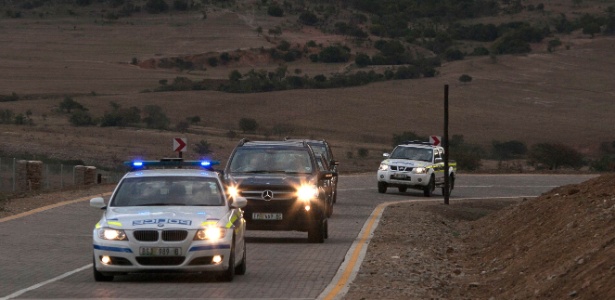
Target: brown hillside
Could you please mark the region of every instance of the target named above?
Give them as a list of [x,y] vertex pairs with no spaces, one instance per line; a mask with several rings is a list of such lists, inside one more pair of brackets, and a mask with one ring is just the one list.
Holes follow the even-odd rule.
[[[450,84],[450,135],[463,135],[465,142],[480,145],[488,152],[494,140],[502,142],[517,140],[529,146],[543,142],[556,142],[571,146],[591,159],[600,156],[600,144],[615,141],[615,126],[611,118],[615,114],[613,77],[615,38],[607,36],[590,37],[579,32],[552,38],[560,38],[563,44],[549,53],[545,41],[534,45],[532,53],[518,56],[474,57],[443,64],[435,78],[387,81],[356,87],[321,90],[297,90],[250,94],[233,94],[211,91],[148,92],[178,77],[187,77],[194,81],[227,79],[234,68],[243,73],[267,65],[269,58],[249,49],[269,49],[275,46],[271,38],[255,31],[259,25],[265,30],[282,24],[285,32],[277,39],[286,39],[294,46],[312,40],[324,45],[340,42],[352,47],[352,53],[374,51],[366,45],[356,45],[342,36],[324,33],[312,28],[299,28],[287,19],[270,18],[262,11],[240,13],[222,9],[208,12],[206,20],[197,12],[155,16],[143,13],[113,22],[101,22],[84,13],[74,16],[52,16],[45,18],[29,13],[18,19],[1,19],[0,40],[6,41],[0,49],[0,96],[18,94],[20,101],[2,102],[2,109],[23,115],[30,114],[33,126],[0,124],[0,150],[8,156],[28,153],[62,159],[80,159],[89,164],[113,167],[119,162],[135,156],[151,158],[174,155],[171,149],[172,137],[187,137],[189,145],[185,158],[196,158],[192,146],[203,139],[213,145],[212,157],[224,161],[240,138],[280,138],[287,135],[328,139],[333,145],[335,154],[341,161],[340,171],[372,171],[376,169],[384,151],[390,151],[393,135],[409,131],[425,136],[442,134],[443,86]],[[111,109],[111,102],[126,108],[159,105],[171,121],[167,131],[133,128],[74,127],[69,124],[69,114],[58,112],[58,105],[68,95],[88,109],[93,118],[100,118]],[[210,53],[242,53],[241,58],[226,65],[193,71],[154,67],[161,59],[206,60]],[[309,76],[371,70],[348,64],[311,63],[305,59],[286,64],[288,73]],[[244,117],[253,118],[260,124],[256,134],[244,134],[238,127],[239,120]],[[176,124],[197,115],[202,121],[179,133]],[[458,78],[464,74],[472,76],[472,82],[461,83]],[[269,72],[280,66],[277,61],[266,66]],[[561,1],[551,1],[549,8],[560,8]],[[291,128],[286,132],[276,134],[274,128]],[[367,157],[358,157],[359,149],[368,151]],[[133,59],[143,63],[142,67],[132,65]],[[594,7],[585,3],[579,9]]]
[[[474,299],[484,299],[498,295],[498,299],[564,299],[578,297],[584,299],[615,299],[615,174],[608,174],[579,184],[560,187],[542,195],[536,199],[528,200],[497,213],[492,214],[473,223],[469,235],[464,241],[472,241],[471,246],[464,255],[470,256],[466,266],[474,272],[467,280],[467,294]],[[475,281],[478,285],[469,285]]]

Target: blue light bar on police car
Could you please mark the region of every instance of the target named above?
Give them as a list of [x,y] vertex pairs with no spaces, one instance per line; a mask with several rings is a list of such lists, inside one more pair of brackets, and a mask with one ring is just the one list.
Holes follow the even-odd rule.
[[140,169],[148,167],[174,167],[191,166],[195,166],[205,168],[209,168],[215,165],[219,165],[221,163],[219,161],[205,160],[184,160],[181,158],[164,158],[158,161],[150,160],[152,161],[145,161],[141,160],[129,161],[124,162],[124,166],[125,165],[134,169]]

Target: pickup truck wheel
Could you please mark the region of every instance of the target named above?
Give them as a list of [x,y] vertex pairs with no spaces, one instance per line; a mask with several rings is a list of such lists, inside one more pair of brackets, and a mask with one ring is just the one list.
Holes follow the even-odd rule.
[[434,177],[432,176],[427,186],[425,186],[423,190],[424,192],[424,196],[426,197],[430,197],[432,196],[435,189],[435,184]]
[[386,193],[387,188],[387,184],[384,182],[378,182],[378,192],[381,193]]
[[401,193],[403,193],[407,191],[407,187],[400,187],[402,186],[398,187],[398,191]]
[[[448,195],[450,196],[454,187],[454,176],[451,176],[449,179],[449,188]],[[442,195],[445,195],[446,188],[443,184],[442,189]]]

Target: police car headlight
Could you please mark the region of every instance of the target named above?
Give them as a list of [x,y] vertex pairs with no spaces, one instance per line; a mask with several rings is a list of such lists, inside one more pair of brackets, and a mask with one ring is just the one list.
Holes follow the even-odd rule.
[[209,227],[207,228],[201,229],[196,232],[194,240],[205,240],[216,241],[224,238],[226,234],[226,230],[224,228],[214,227]]
[[121,241],[128,240],[128,239],[124,231],[125,230],[121,230],[109,228],[101,228],[98,232],[99,239],[100,238],[106,240],[110,240]]
[[381,163],[379,167],[379,170],[384,171],[388,170],[389,169],[389,165],[387,164]]
[[318,189],[316,186],[312,185],[301,185],[297,190],[297,196],[299,200],[308,201],[311,199],[316,198],[318,195]]
[[419,168],[414,168],[414,173],[418,174],[422,174],[426,173],[427,169],[422,167],[417,167]]

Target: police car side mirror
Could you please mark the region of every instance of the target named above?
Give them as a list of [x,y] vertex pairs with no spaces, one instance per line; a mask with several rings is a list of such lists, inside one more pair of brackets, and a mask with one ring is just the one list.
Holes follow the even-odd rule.
[[441,158],[435,158],[435,162],[441,162],[444,160]]
[[237,196],[237,197],[232,198],[231,207],[234,208],[242,208],[246,206],[247,204],[247,199],[244,197]]
[[90,199],[90,206],[93,207],[97,208],[102,209],[106,208],[106,205],[103,198],[101,197],[97,197]]
[[388,157],[391,155],[388,153],[383,153],[383,157]]

